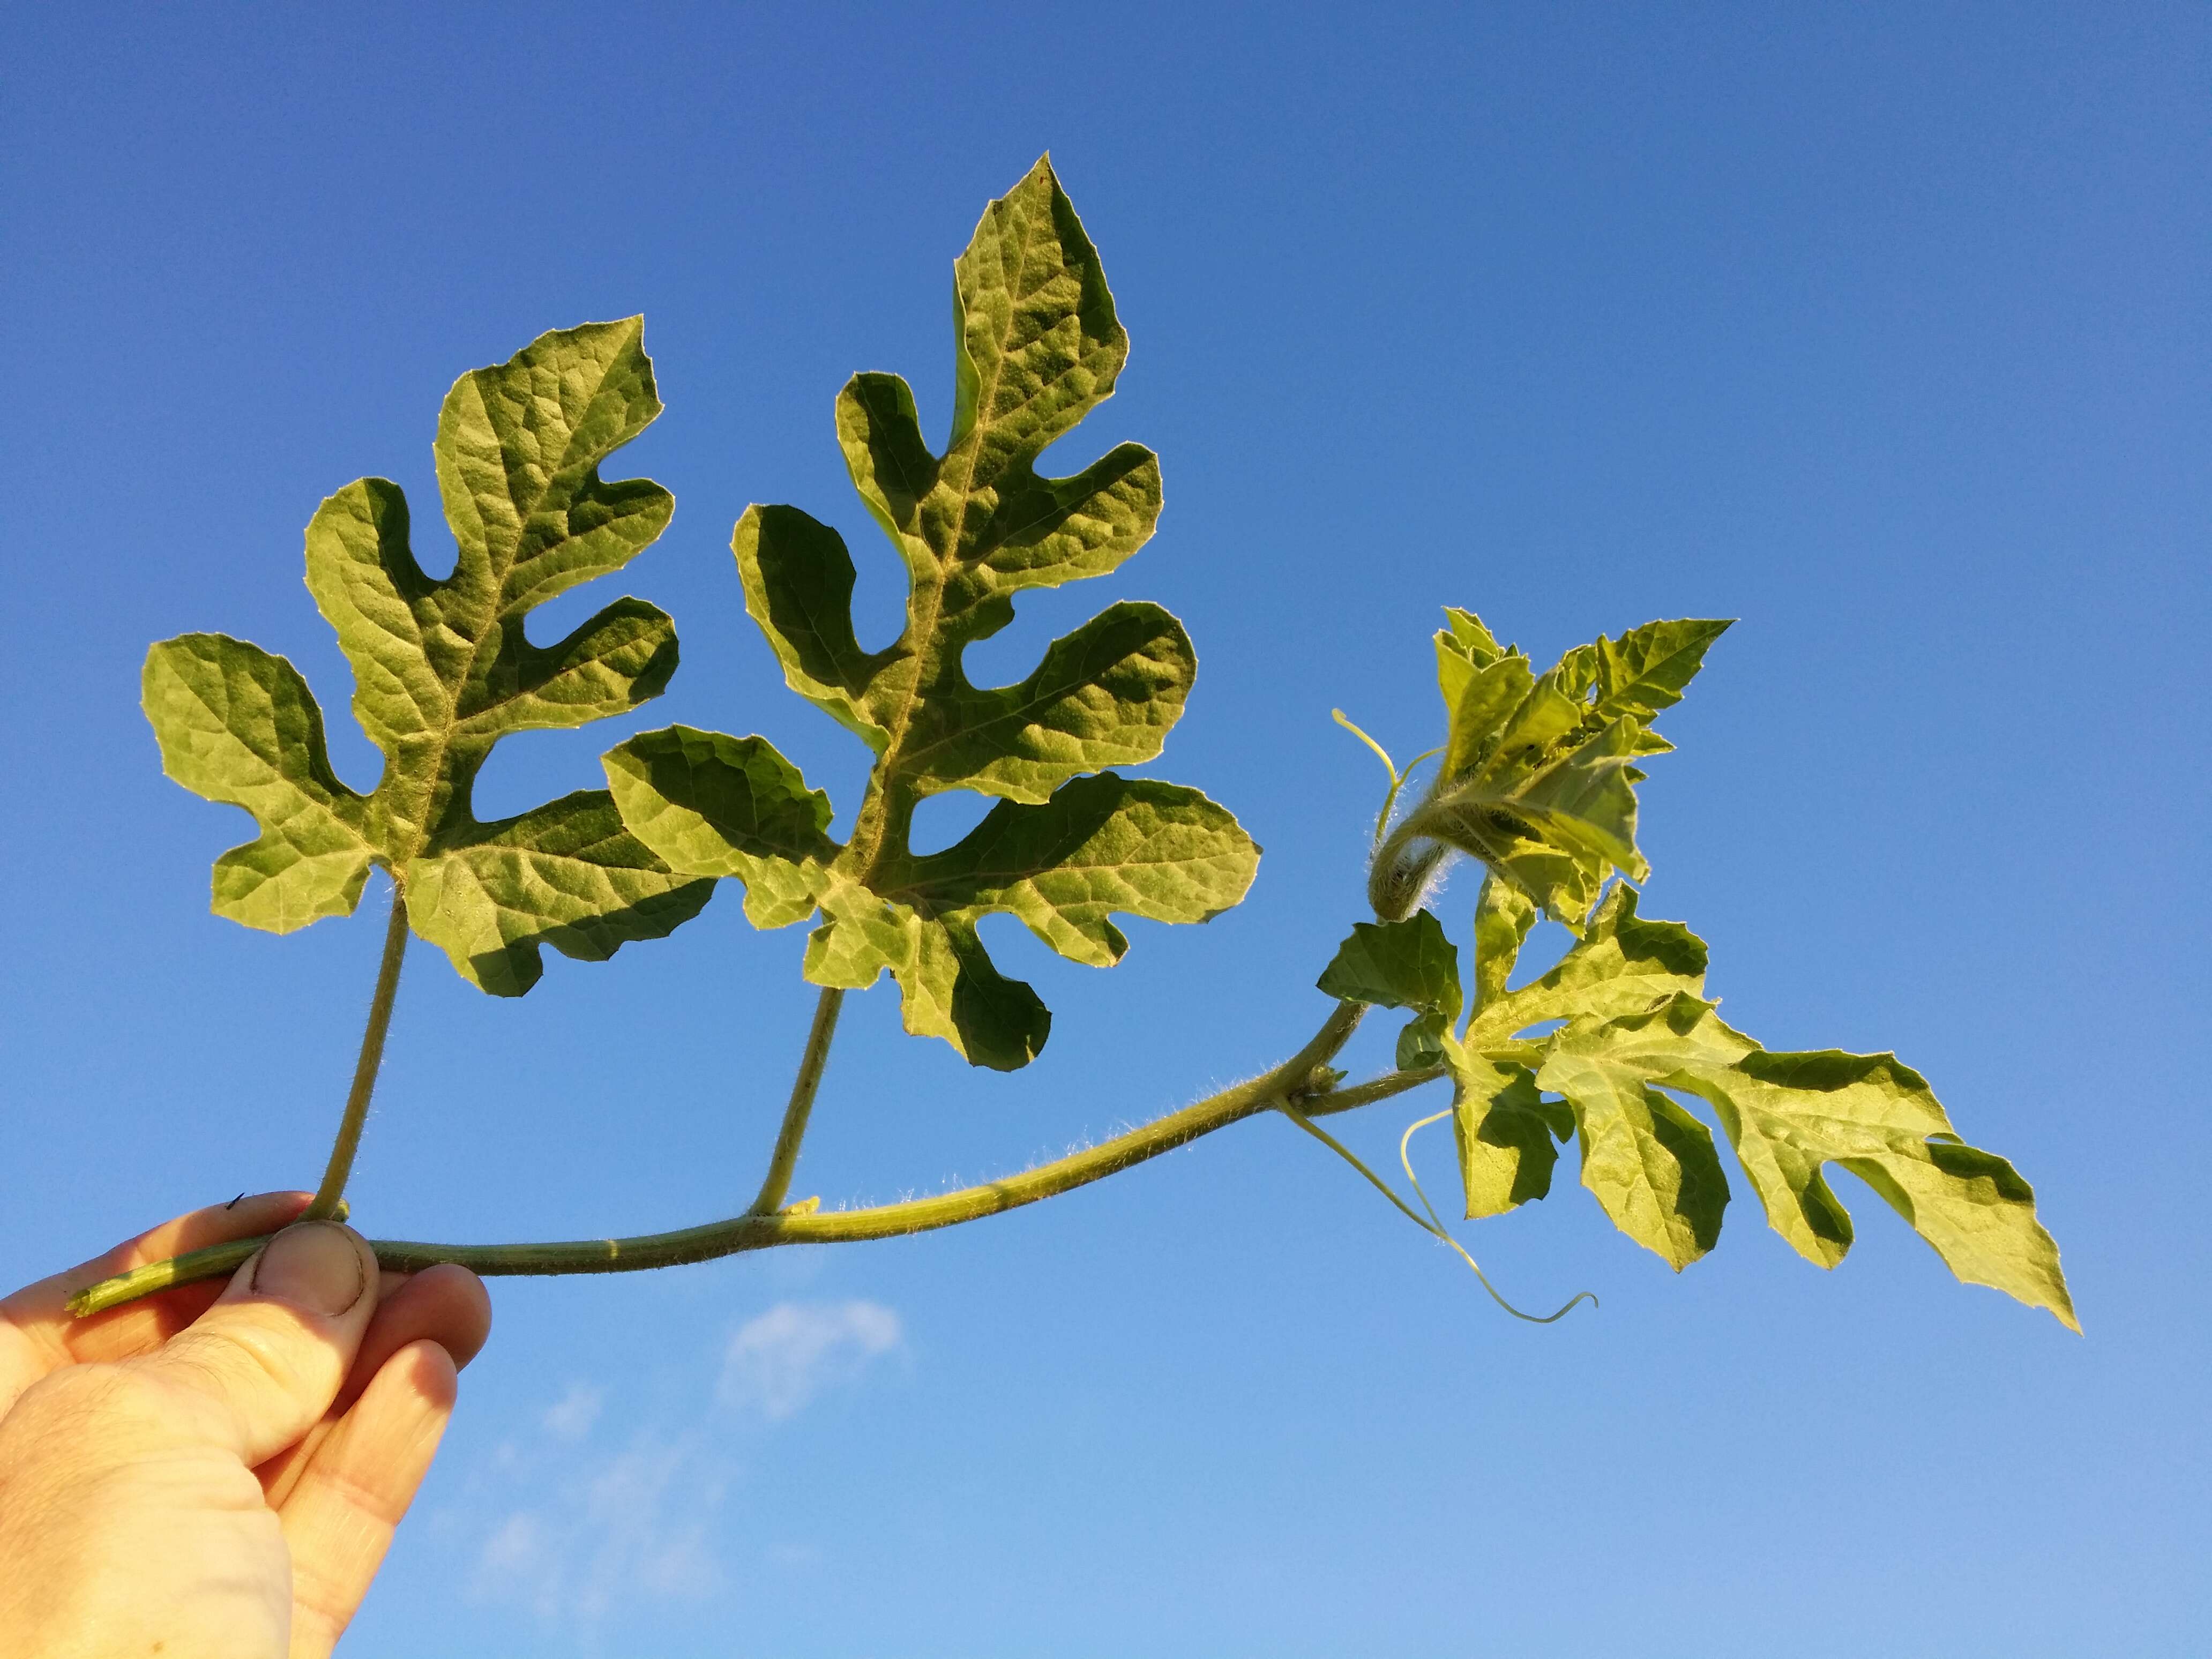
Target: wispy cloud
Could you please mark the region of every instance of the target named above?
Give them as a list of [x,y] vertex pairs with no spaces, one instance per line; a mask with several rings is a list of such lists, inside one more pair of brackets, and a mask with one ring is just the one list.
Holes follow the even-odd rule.
[[[471,1471],[465,1505],[440,1517],[441,1526],[455,1529],[469,1597],[526,1609],[549,1626],[566,1627],[581,1653],[599,1653],[617,1631],[654,1605],[707,1600],[731,1586],[720,1561],[745,1559],[758,1550],[732,1550],[723,1498],[738,1478],[737,1419],[759,1425],[787,1423],[828,1389],[849,1385],[872,1364],[904,1347],[903,1325],[895,1310],[871,1300],[781,1301],[746,1322],[722,1346],[711,1382],[693,1371],[693,1406],[641,1412],[626,1391],[576,1379],[552,1402],[519,1413],[519,1427]],[[762,1556],[781,1572],[820,1566],[819,1548],[787,1540]]]
[[836,1304],[781,1303],[745,1323],[732,1339],[726,1351],[717,1397],[726,1406],[779,1421],[795,1415],[825,1388],[854,1378],[872,1361],[902,1346],[902,1328],[896,1313],[872,1301],[850,1300]]
[[605,1402],[605,1391],[585,1382],[574,1382],[562,1400],[543,1413],[539,1420],[545,1432],[556,1441],[572,1443],[586,1437],[597,1419]]
[[642,1436],[630,1449],[585,1467],[547,1501],[510,1510],[497,1521],[479,1551],[469,1589],[474,1599],[524,1604],[546,1621],[599,1621],[629,1595],[660,1600],[702,1600],[720,1587],[720,1578],[707,1536],[726,1483],[696,1443],[665,1443]]

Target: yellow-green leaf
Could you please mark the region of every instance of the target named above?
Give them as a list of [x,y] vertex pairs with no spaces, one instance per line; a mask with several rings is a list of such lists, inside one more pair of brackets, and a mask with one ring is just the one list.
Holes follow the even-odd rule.
[[1556,1139],[1565,1139],[1573,1129],[1560,1108],[1541,1098],[1534,1076],[1525,1065],[1462,1052],[1454,1065],[1453,1123],[1468,1219],[1499,1215],[1525,1202],[1547,1196],[1557,1158]]
[[1370,876],[1370,897],[1381,915],[1396,914],[1447,848],[1466,853],[1518,888],[1553,919],[1579,931],[1613,872],[1642,881],[1649,868],[1636,844],[1638,759],[1671,747],[1649,728],[1656,714],[1679,700],[1712,641],[1729,623],[1698,619],[1653,623],[1568,652],[1546,673],[1535,676],[1517,647],[1503,647],[1474,613],[1454,610],[1435,641],[1447,730],[1435,779],[1379,852]]
[[[1826,1267],[1840,1262],[1854,1237],[1850,1218],[1821,1172],[1832,1162],[1858,1174],[1923,1236],[1961,1280],[1996,1287],[2079,1329],[2053,1243],[2036,1218],[2032,1189],[2005,1159],[1963,1144],[1922,1077],[1889,1054],[1768,1052],[1720,1020],[1708,1001],[1681,993],[1639,1014],[1578,1018],[1551,1038],[1537,1080],[1574,1102],[1589,1147],[1592,1103],[1645,1085],[1699,1095],[1712,1104],[1775,1229],[1810,1261]],[[1700,1212],[1678,1197],[1677,1215],[1693,1225]],[[1672,1225],[1662,1215],[1658,1224],[1672,1238]]]

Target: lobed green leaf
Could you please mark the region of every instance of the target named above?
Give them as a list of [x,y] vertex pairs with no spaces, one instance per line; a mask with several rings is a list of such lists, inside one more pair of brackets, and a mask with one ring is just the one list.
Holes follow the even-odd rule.
[[1638,1013],[1676,994],[1702,996],[1708,956],[1703,941],[1679,922],[1645,920],[1638,915],[1638,896],[1633,889],[1617,884],[1595,913],[1583,933],[1551,969],[1525,987],[1483,1004],[1477,1012],[1468,1039],[1475,1043],[1502,1042],[1544,1022]]
[[696,875],[738,878],[746,890],[745,913],[757,927],[773,928],[803,920],[812,913],[829,882],[828,866],[838,849],[825,834],[833,812],[826,793],[808,788],[801,774],[763,738],[737,738],[677,725],[636,736],[602,757],[611,795],[623,818],[640,841],[672,866]]
[[216,861],[213,903],[219,915],[278,932],[354,909],[371,866],[383,866],[406,891],[414,931],[445,949],[461,974],[495,994],[521,994],[541,974],[540,945],[599,960],[628,940],[659,937],[698,910],[712,886],[678,874],[625,832],[609,795],[588,791],[498,823],[477,821],[469,804],[474,779],[499,738],[525,728],[576,726],[629,708],[663,690],[678,661],[674,626],[661,611],[634,598],[614,601],[555,645],[537,647],[524,632],[530,611],[575,585],[619,568],[666,527],[673,501],[658,484],[601,480],[598,465],[659,412],[640,325],[635,319],[545,334],[505,364],[464,375],[444,401],[434,454],[447,517],[459,547],[453,574],[433,581],[414,557],[404,494],[386,479],[361,479],[322,502],[306,532],[307,585],[354,672],[356,717],[386,758],[382,780],[365,796],[346,787],[330,768],[319,706],[290,665],[224,635],[191,635],[153,647],[144,670],[144,705],[170,775],[200,794],[252,811],[261,834]]
[[1771,1054],[1721,1022],[1708,1002],[1682,992],[1638,1014],[1578,1018],[1551,1039],[1537,1081],[1572,1101],[1583,1124],[1586,1177],[1624,1230],[1675,1261],[1688,1245],[1705,1246],[1696,1227],[1718,1212],[1701,1153],[1679,1125],[1666,1151],[1683,1172],[1670,1196],[1661,1159],[1637,1143],[1634,1154],[1655,1171],[1642,1190],[1631,1191],[1625,1164],[1635,1127],[1606,1120],[1614,1146],[1591,1176],[1592,1115],[1616,1112],[1621,1093],[1646,1085],[1697,1094],[1712,1104],[1775,1229],[1810,1261],[1828,1267],[1841,1261],[1853,1237],[1851,1220],[1821,1172],[1832,1162],[1858,1174],[1924,1237],[1962,1281],[1994,1286],[2079,1328],[2052,1241],[2035,1218],[2032,1190],[2004,1158],[1963,1145],[1923,1079],[1889,1054]]
[[1507,981],[1537,915],[1534,904],[1521,890],[1486,872],[1478,898],[1474,923],[1475,954],[1471,1018],[1479,1018],[1506,994]]
[[[1156,605],[1119,603],[1049,647],[1035,672],[1013,686],[977,687],[965,675],[963,651],[1011,623],[1017,592],[1109,573],[1150,538],[1161,507],[1158,465],[1148,450],[1125,444],[1069,478],[1041,477],[1036,459],[1110,393],[1128,349],[1096,253],[1046,161],[1012,190],[989,208],[956,267],[956,395],[952,434],[941,453],[922,438],[911,388],[895,374],[856,374],[836,398],[836,436],[857,492],[899,555],[909,583],[904,630],[882,651],[864,650],[852,625],[853,558],[839,532],[793,507],[750,507],[732,536],[748,611],[770,641],[790,687],[861,737],[877,757],[851,837],[843,844],[762,833],[756,808],[765,778],[787,794],[805,786],[761,740],[647,734],[607,757],[617,799],[632,832],[678,871],[744,880],[749,917],[770,927],[820,911],[804,969],[814,983],[858,989],[889,970],[900,986],[907,1029],[949,1040],[974,1063],[1006,1069],[1027,1063],[1047,1040],[1050,1017],[1031,988],[998,972],[975,928],[982,915],[1012,913],[1057,952],[1091,965],[1110,965],[1127,947],[1112,915],[1199,922],[1242,899],[1260,851],[1227,812],[1194,791],[1101,770],[1152,760],[1182,711],[1195,675],[1195,657],[1182,626]],[[1000,800],[957,846],[922,857],[908,844],[915,806],[926,796],[957,788]]]

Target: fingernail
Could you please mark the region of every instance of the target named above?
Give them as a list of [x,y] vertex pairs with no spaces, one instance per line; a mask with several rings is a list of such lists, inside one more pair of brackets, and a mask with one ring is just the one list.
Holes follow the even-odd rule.
[[325,1316],[337,1316],[353,1308],[366,1291],[367,1281],[360,1252],[346,1232],[333,1224],[319,1221],[295,1224],[277,1234],[264,1249],[252,1280],[254,1292]]

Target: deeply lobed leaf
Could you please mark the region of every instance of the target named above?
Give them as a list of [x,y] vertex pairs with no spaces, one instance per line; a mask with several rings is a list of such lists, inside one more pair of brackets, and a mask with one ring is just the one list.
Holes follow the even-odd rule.
[[[1012,913],[1057,952],[1091,965],[1110,965],[1127,947],[1110,915],[1201,921],[1242,899],[1260,851],[1227,812],[1194,791],[1101,769],[1151,761],[1184,708],[1197,665],[1182,626],[1156,605],[1119,603],[1048,647],[1036,672],[1014,686],[975,687],[962,666],[965,647],[1007,625],[1018,592],[1109,573],[1150,538],[1161,506],[1158,464],[1147,449],[1124,444],[1071,478],[1040,477],[1036,457],[1109,394],[1128,350],[1098,258],[1046,161],[983,216],[956,270],[956,392],[951,437],[940,454],[922,438],[911,389],[894,374],[856,374],[837,398],[836,431],[856,490],[902,557],[909,586],[904,630],[890,647],[866,651],[853,629],[853,558],[837,532],[793,507],[749,507],[732,538],[749,612],[766,635],[792,688],[866,741],[877,758],[850,837],[842,845],[785,816],[781,804],[808,794],[799,775],[757,738],[724,738],[678,728],[636,738],[606,757],[611,786],[630,830],[678,871],[744,881],[750,919],[773,927],[818,913],[804,970],[816,984],[860,988],[889,969],[900,986],[907,1029],[945,1038],[974,1063],[1011,1070],[1035,1057],[1051,1018],[1030,987],[1000,975],[975,929],[985,914]],[[920,857],[908,845],[915,806],[927,795],[958,788],[1000,802],[957,847]]]
[[307,528],[307,582],[355,672],[355,714],[386,758],[382,780],[366,795],[347,787],[331,769],[320,710],[301,677],[283,659],[223,635],[188,635],[153,647],[143,673],[143,704],[170,776],[200,794],[251,811],[261,834],[216,860],[213,908],[245,924],[281,933],[355,908],[371,866],[383,866],[406,891],[413,930],[443,948],[462,975],[494,994],[522,994],[542,973],[541,945],[596,961],[630,940],[660,937],[699,910],[712,884],[678,875],[626,831],[605,792],[581,792],[513,818],[481,823],[469,806],[472,781],[500,737],[527,728],[573,726],[625,710],[661,691],[678,661],[673,624],[658,608],[633,599],[617,599],[555,645],[538,647],[524,633],[529,611],[577,584],[618,569],[666,527],[673,501],[656,483],[602,481],[598,465],[659,412],[639,320],[548,332],[505,364],[463,375],[445,400],[433,453],[459,559],[450,577],[431,580],[412,555],[405,496],[388,480],[361,479],[324,501]]
[[1711,1103],[1774,1226],[1802,1255],[1826,1267],[1840,1261],[1853,1238],[1850,1219],[1820,1172],[1834,1162],[1863,1178],[1926,1239],[1961,1280],[1996,1287],[2079,1329],[2052,1241],[2034,1217],[2032,1189],[2005,1159],[1963,1145],[1922,1077],[1889,1054],[1771,1054],[1720,1021],[1710,1003],[1681,993],[1642,1014],[1578,1020],[1555,1036],[1538,1080],[1567,1093],[1593,1068],[1698,1095]]
[[1400,1066],[1443,1062],[1454,1079],[1454,1120],[1468,1217],[1494,1216],[1548,1193],[1559,1141],[1579,1141],[1583,1182],[1621,1231],[1680,1269],[1714,1248],[1730,1194],[1711,1131],[1672,1094],[1709,1102],[1775,1228],[1811,1261],[1833,1267],[1853,1239],[1851,1220],[1821,1173],[1832,1163],[1860,1176],[1913,1226],[1962,1280],[1994,1286],[2078,1328],[2055,1245],[2035,1217],[2033,1191],[2005,1159],[1963,1144],[1923,1079],[1890,1055],[1769,1052],[1722,1022],[1703,994],[1706,948],[1680,924],[1641,919],[1632,889],[1613,886],[1572,947],[1546,973],[1516,991],[1504,988],[1528,927],[1528,903],[1492,874],[1476,908],[1475,1002],[1463,1034],[1449,1030],[1460,981],[1457,953],[1426,909],[1405,921],[1355,927],[1320,986],[1340,998],[1417,1011],[1399,1049]]

